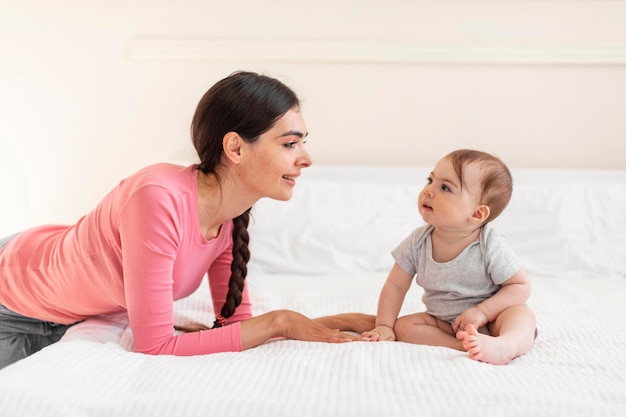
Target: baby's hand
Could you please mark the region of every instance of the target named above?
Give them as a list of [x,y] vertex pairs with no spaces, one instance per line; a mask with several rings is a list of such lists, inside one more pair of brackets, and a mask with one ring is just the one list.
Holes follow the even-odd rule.
[[378,326],[372,330],[362,333],[361,336],[363,340],[372,341],[395,341],[395,333],[391,327],[380,325],[382,326]]
[[474,325],[477,330],[484,326],[488,323],[488,319],[484,313],[476,307],[473,307],[466,310],[459,315],[454,322],[452,326],[453,331],[456,333],[460,330],[465,330],[467,325],[470,324]]

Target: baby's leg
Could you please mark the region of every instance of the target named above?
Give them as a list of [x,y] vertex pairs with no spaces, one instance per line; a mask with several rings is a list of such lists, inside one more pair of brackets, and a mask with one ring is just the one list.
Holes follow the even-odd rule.
[[376,316],[360,313],[344,313],[321,317],[313,319],[318,323],[332,329],[343,331],[352,331],[360,334],[361,333],[371,330],[375,327]]
[[427,313],[423,312],[401,317],[396,322],[394,329],[396,340],[416,344],[435,346],[441,346],[459,350],[464,350],[461,341],[456,339],[453,331],[451,325],[447,322],[438,319]]
[[527,306],[514,306],[502,312],[489,327],[491,335],[480,334],[473,325],[468,325],[465,330],[459,331],[456,337],[462,341],[463,348],[468,352],[471,359],[494,364],[506,364],[515,358],[527,352],[533,344],[535,335],[536,321],[534,314]]

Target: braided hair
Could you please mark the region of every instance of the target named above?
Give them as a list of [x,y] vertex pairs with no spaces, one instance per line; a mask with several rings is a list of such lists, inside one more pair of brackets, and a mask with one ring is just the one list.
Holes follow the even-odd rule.
[[[299,106],[299,99],[293,91],[277,79],[251,72],[240,71],[232,74],[213,85],[202,97],[197,107],[192,121],[191,130],[192,141],[200,160],[197,168],[205,174],[212,173],[219,180],[219,170],[221,166],[223,153],[222,142],[224,136],[230,132],[235,132],[248,143],[254,143],[262,134],[271,129],[277,120],[290,110]],[[250,254],[248,247],[249,240],[248,227],[251,207],[232,220],[234,225],[232,235],[233,245],[232,254],[233,258],[227,296],[213,327],[220,327],[226,324],[226,319],[232,316],[241,302]]]
[[244,281],[247,275],[247,263],[250,257],[250,252],[248,248],[249,236],[247,228],[249,222],[250,208],[233,220],[234,226],[232,235],[233,241],[233,248],[232,250],[233,260],[231,264],[231,276],[229,282],[229,288],[227,297],[219,315],[216,319],[213,327],[222,327],[225,323],[225,319],[233,315],[237,307],[242,302],[242,295],[244,287]]

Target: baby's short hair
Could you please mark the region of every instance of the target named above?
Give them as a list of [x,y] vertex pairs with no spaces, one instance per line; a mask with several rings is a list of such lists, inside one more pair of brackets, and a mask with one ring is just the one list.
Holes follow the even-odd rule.
[[452,152],[446,156],[451,162],[455,171],[463,187],[463,171],[466,166],[470,164],[478,164],[482,176],[481,181],[481,188],[480,203],[487,205],[490,209],[490,213],[485,223],[492,221],[501,214],[510,201],[512,194],[513,186],[513,182],[511,174],[507,166],[498,158],[488,153],[476,150],[466,149],[461,149]]

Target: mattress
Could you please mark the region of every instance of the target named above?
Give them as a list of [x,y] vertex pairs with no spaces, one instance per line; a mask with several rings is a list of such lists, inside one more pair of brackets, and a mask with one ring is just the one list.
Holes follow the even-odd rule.
[[[194,357],[150,356],[132,352],[132,333],[124,315],[90,319],[72,328],[60,342],[0,372],[0,411],[7,416],[196,416],[220,415],[237,416],[406,416],[423,415],[454,416],[626,416],[626,388],[624,280],[617,278],[601,280],[563,277],[536,278],[530,303],[538,318],[538,337],[530,352],[505,366],[496,366],[470,360],[465,353],[446,348],[414,345],[398,342],[357,342],[330,344],[276,339],[242,353],[223,353]],[[311,317],[348,311],[371,312],[385,274],[318,275],[302,276],[273,274],[251,277],[249,283],[256,313],[282,308],[297,310]],[[213,317],[207,291],[203,289],[176,304],[177,323],[185,325],[194,322],[209,324]],[[408,293],[403,313],[423,309],[416,286]]]

